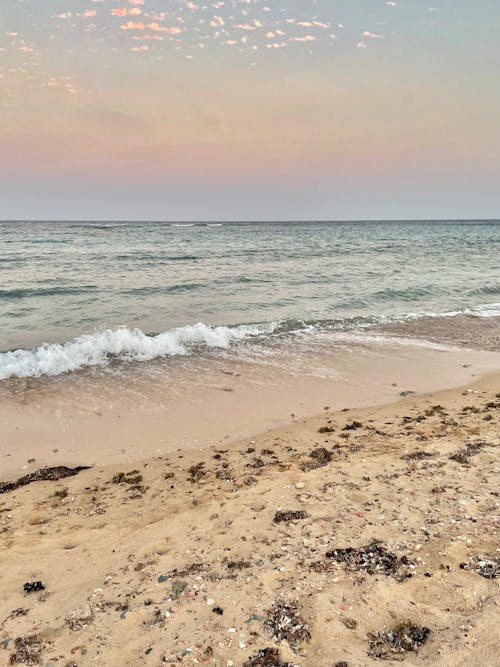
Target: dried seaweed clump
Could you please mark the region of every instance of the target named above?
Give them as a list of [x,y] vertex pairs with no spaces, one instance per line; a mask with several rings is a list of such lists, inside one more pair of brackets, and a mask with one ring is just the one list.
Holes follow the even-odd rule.
[[257,651],[255,655],[247,660],[243,665],[243,667],[293,667],[291,663],[281,661],[279,650],[275,648],[265,648]]
[[434,456],[433,453],[421,450],[416,451],[405,454],[401,457],[402,460],[413,461],[423,460]]
[[204,477],[205,477],[207,473],[204,469],[205,463],[201,462],[192,466],[188,470],[189,475],[189,479],[192,483],[199,481]]
[[0,482],[0,493],[16,490],[18,488],[32,483],[38,481],[56,481],[60,479],[76,475],[81,471],[89,469],[89,466],[78,466],[74,468],[69,468],[65,466],[58,466],[54,467],[47,467],[26,475],[15,481]]
[[126,473],[122,472],[119,472],[114,475],[113,474],[112,483],[116,484],[120,484],[124,483],[132,485],[138,484],[143,481],[143,476],[139,472],[139,470],[135,469]]
[[408,652],[418,652],[419,648],[426,643],[430,634],[430,629],[424,626],[417,626],[408,621],[401,623],[393,629],[388,631],[381,631],[374,633],[368,635],[370,642],[368,654],[371,657],[383,660],[403,660]]
[[462,464],[468,464],[470,457],[475,455],[484,448],[488,446],[489,443],[479,440],[481,441],[470,442],[466,443],[465,446],[453,453],[448,458]]
[[311,637],[308,625],[299,615],[297,603],[289,602],[277,601],[274,606],[269,610],[265,625],[272,635],[273,639],[276,641],[286,640],[292,649],[296,651],[302,643],[310,641]]
[[399,581],[402,581],[414,575],[415,564],[405,556],[399,557],[385,548],[380,540],[374,540],[366,546],[358,547],[350,547],[331,550],[326,553],[326,557],[334,559],[337,563],[345,563],[349,570],[366,572],[371,575],[376,574],[384,574],[392,577]]
[[471,561],[459,564],[461,569],[470,569],[474,571],[485,578],[490,579],[500,578],[500,557],[493,557],[482,555],[472,557]]
[[276,523],[287,522],[296,520],[305,519],[309,516],[307,512],[303,510],[295,510],[297,511],[289,510],[280,510],[275,513],[273,521]]
[[311,470],[326,466],[331,462],[332,458],[332,453],[325,448],[321,447],[310,452],[311,461],[304,463],[301,467],[302,471],[307,472]]
[[13,665],[19,663],[27,665],[37,665],[42,663],[42,655],[46,645],[39,635],[32,635],[30,636],[16,638],[14,642],[15,651],[10,655],[9,664]]

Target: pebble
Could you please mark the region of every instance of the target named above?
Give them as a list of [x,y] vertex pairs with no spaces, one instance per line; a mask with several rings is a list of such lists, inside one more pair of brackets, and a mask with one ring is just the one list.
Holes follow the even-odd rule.
[[295,484],[295,488],[298,489],[303,489],[305,487],[305,483],[303,482],[298,482]]
[[208,606],[209,605],[213,605],[215,601],[211,598],[207,598],[206,602]]

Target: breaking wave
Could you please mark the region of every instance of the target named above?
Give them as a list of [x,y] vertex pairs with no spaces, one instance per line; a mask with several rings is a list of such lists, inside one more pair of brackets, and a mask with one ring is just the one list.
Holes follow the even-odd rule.
[[[23,378],[60,375],[87,367],[105,366],[115,360],[145,362],[159,357],[188,355],[198,351],[213,349],[228,349],[233,343],[259,338],[264,341],[271,337],[293,335],[306,336],[312,332],[317,335],[342,332],[346,335],[359,335],[379,324],[417,320],[423,317],[432,318],[464,316],[484,318],[500,317],[500,303],[490,303],[459,311],[410,313],[400,316],[358,317],[312,321],[293,319],[261,323],[230,326],[211,326],[201,323],[176,328],[157,334],[147,334],[138,328],[130,329],[124,326],[116,329],[108,329],[89,334],[81,335],[65,343],[47,343],[32,349],[19,349],[0,353],[0,380],[15,377]],[[402,338],[401,343],[410,341]]]
[[213,348],[228,348],[231,342],[270,333],[276,328],[277,324],[273,323],[265,325],[243,325],[232,327],[221,326],[213,327],[199,323],[194,325],[182,327],[154,335],[148,335],[139,329],[130,329],[123,327],[113,330],[106,330],[92,334],[80,336],[63,344],[46,344],[31,350],[22,349],[0,353],[0,380],[12,377],[38,377],[44,375],[52,376],[59,375],[86,367],[107,365],[114,359],[125,361],[145,361],[164,356],[186,355],[194,348],[200,347]]

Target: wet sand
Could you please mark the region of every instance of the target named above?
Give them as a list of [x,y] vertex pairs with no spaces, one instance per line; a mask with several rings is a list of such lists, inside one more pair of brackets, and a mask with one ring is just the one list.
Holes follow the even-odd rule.
[[403,335],[441,343],[452,344],[464,348],[496,351],[500,350],[500,317],[482,317],[462,315],[451,317],[426,317],[383,325],[376,328],[381,332],[396,335]]
[[283,365],[244,362],[213,359],[200,363],[195,359],[181,360],[176,370],[170,360],[155,366],[132,364],[130,369],[122,367],[69,375],[51,380],[44,378],[3,383],[0,387],[0,479],[29,472],[44,465],[98,465],[120,463],[133,465],[136,460],[182,449],[223,444],[288,424],[292,418],[307,418],[319,414],[326,404],[335,410],[388,403],[397,399],[402,391],[427,392],[464,385],[499,367],[500,354],[430,345],[418,341],[402,344],[382,338],[365,340],[362,334],[357,342],[341,343],[330,352],[300,357],[300,366],[295,360],[285,359]]
[[[294,665],[312,667],[391,665],[439,665],[445,667],[498,667],[499,570],[500,488],[500,375],[495,374],[460,389],[402,397],[387,405],[338,411],[324,399],[320,415],[306,420],[300,414],[283,426],[227,444],[168,452],[129,464],[100,465],[60,481],[36,482],[0,495],[0,563],[3,575],[0,602],[0,661],[4,664],[139,666],[208,664],[217,666]],[[23,584],[40,582],[45,589],[24,593]],[[392,390],[414,389],[408,382]]]

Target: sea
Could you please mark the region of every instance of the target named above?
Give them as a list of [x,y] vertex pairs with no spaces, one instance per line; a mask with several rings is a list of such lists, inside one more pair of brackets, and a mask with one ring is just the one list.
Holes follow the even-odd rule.
[[448,322],[446,343],[455,343],[455,322],[467,318],[495,329],[500,318],[500,220],[473,221],[249,222],[172,223],[167,222],[4,221],[0,223],[0,382],[15,378],[53,378],[96,368],[101,372],[153,368],[159,359],[163,370],[178,358],[240,360],[255,364],[288,364],[297,369],[305,358],[310,366],[315,350],[392,340],[434,345],[433,324]]

